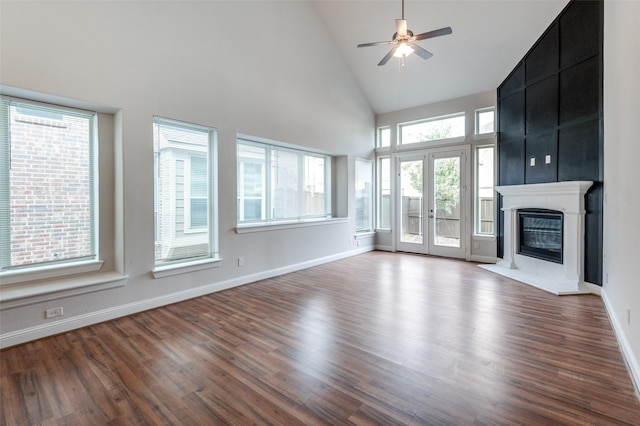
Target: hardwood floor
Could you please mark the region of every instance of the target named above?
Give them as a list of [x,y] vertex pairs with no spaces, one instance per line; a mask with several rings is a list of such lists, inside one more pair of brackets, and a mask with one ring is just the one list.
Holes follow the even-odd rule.
[[373,252],[111,321],[1,351],[1,417],[3,425],[182,424],[186,425],[247,424],[381,424],[385,425],[546,424],[583,424],[640,425],[640,406],[600,298],[592,295],[558,297],[491,273],[471,263],[417,255]]

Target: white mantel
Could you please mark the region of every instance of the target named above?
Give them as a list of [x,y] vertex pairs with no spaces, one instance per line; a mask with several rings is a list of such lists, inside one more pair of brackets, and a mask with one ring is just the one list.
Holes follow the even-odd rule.
[[[593,181],[570,181],[551,183],[504,186],[496,187],[496,191],[503,195],[504,229],[504,256],[494,265],[482,265],[483,268],[508,277],[559,295],[570,294],[591,293],[594,286],[584,283],[584,195],[592,185]],[[561,211],[564,215],[563,242],[563,265],[517,254],[518,240],[518,209],[538,208]]]

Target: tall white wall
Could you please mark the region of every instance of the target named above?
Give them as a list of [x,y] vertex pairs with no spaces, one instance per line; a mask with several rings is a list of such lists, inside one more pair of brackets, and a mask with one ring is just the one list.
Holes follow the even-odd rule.
[[637,386],[640,387],[640,258],[638,245],[640,241],[640,170],[638,163],[640,156],[640,127],[637,122],[640,115],[640,1],[605,1],[604,28],[604,185],[605,194],[604,215],[604,281],[602,294]]
[[[58,299],[2,309],[0,317],[2,335],[33,335],[61,331],[61,327],[49,327],[59,319],[43,320],[43,310],[53,306],[64,306],[67,328],[172,300],[171,295],[218,282],[239,283],[265,274],[357,252],[351,237],[356,227],[353,218],[346,223],[236,235],[236,134],[240,133],[308,147],[348,157],[348,181],[339,189],[353,199],[353,158],[371,156],[374,143],[375,116],[310,2],[257,1],[253,2],[192,2],[130,1],[124,2],[2,1],[0,19],[0,85],[97,104],[116,112],[116,190],[122,192],[115,198],[116,220],[115,238],[122,270],[129,278],[126,285],[109,290]],[[155,280],[150,272],[154,267],[153,222],[153,170],[152,117],[156,115],[218,128],[219,177],[219,245],[223,261],[221,267]],[[349,201],[348,216],[354,218],[354,205]],[[363,239],[357,250],[364,250],[369,242]],[[243,257],[246,265],[238,268],[237,257]]]

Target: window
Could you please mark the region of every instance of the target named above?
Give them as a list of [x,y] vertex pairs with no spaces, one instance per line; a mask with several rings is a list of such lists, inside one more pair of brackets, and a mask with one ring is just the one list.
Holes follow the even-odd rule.
[[99,270],[103,263],[98,260],[97,225],[98,221],[97,160],[97,113],[35,103],[3,97],[0,101],[0,276],[4,283],[30,280],[16,277],[31,273],[46,273],[38,277],[50,277]]
[[280,221],[294,221],[317,218],[331,217],[331,156],[245,139],[238,139],[238,224]]
[[373,230],[373,166],[372,161],[360,159],[355,159],[355,181],[356,187],[355,196],[356,210],[355,214],[356,218],[356,232],[364,232]]
[[380,127],[378,128],[377,137],[377,147],[389,147],[390,145],[391,133],[391,129],[388,125],[384,127]]
[[476,186],[475,190],[476,196],[475,217],[475,232],[479,235],[494,235],[494,219],[495,215],[494,198],[494,145],[489,146],[478,146],[475,151],[476,167]]
[[463,137],[465,136],[465,112],[445,116],[435,117],[424,120],[408,123],[400,124],[400,144],[407,144],[440,140]]
[[215,145],[216,129],[154,117],[154,169],[155,243],[155,267],[170,266],[187,262],[217,258],[216,187],[216,174]]
[[475,111],[475,135],[486,134],[491,134],[495,132],[495,109],[496,108],[492,107],[485,108],[479,109]]
[[390,157],[379,157],[377,161],[377,185],[378,189],[377,204],[377,227],[381,229],[390,229],[391,227],[390,223],[391,205],[391,184]]

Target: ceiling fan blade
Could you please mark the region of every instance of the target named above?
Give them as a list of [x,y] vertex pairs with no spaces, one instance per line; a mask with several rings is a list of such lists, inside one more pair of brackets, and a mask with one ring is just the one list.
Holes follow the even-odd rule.
[[416,54],[426,60],[433,56],[433,54],[420,46],[416,44],[411,44],[411,46]]
[[382,41],[380,42],[375,42],[359,44],[357,46],[358,48],[362,47],[366,47],[380,45],[386,45],[394,43],[391,41]]
[[422,40],[451,34],[453,30],[449,27],[439,29],[419,34],[415,36],[415,40]]
[[386,64],[393,55],[397,49],[399,47],[397,46],[393,48],[387,53],[387,54],[378,64],[378,66],[382,66]]

